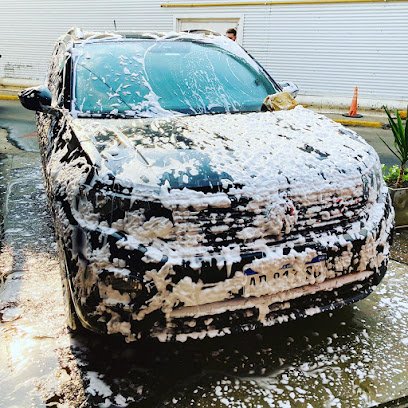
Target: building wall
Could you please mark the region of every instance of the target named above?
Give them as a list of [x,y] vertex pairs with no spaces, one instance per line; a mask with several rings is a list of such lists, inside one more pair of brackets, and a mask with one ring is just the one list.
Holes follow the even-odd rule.
[[0,13],[1,17],[0,32],[0,76],[19,78],[43,79],[45,75],[55,39],[75,25],[85,30],[110,31],[114,30],[114,20],[116,20],[118,30],[166,31],[172,30],[173,21],[169,11],[161,12],[160,0],[87,0],[15,0],[11,1],[0,0]]
[[[304,95],[330,96],[351,98],[354,86],[359,85],[361,97],[376,100],[389,100],[408,101],[408,82],[406,78],[408,63],[408,25],[405,20],[408,15],[408,1],[374,3],[302,4],[208,7],[159,7],[183,3],[183,0],[118,0],[114,1],[52,0],[15,0],[1,6],[2,22],[0,26],[0,77],[43,79],[51,50],[55,38],[71,27],[76,26],[92,30],[113,30],[115,18],[119,30],[146,30],[169,31],[175,29],[177,17],[241,17],[241,38],[243,46],[278,80],[289,80],[297,83]],[[212,0],[205,3],[220,3],[220,0]]]

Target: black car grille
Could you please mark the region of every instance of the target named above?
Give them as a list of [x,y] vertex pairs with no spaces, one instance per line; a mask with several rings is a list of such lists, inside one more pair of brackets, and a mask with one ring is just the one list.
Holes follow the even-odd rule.
[[[286,200],[280,200],[286,208],[278,210],[281,215],[285,214],[293,221],[287,230],[287,224],[283,224],[281,229],[272,231],[262,228],[274,214],[272,207],[275,203],[273,198],[259,200],[242,196],[238,199],[234,194],[229,194],[230,206],[226,208],[209,206],[199,210],[192,207],[181,207],[165,208],[161,203],[142,200],[131,200],[123,196],[98,194],[93,190],[88,193],[88,198],[98,213],[101,221],[105,221],[111,226],[113,222],[125,218],[127,213],[139,212],[144,215],[146,221],[153,217],[161,217],[168,218],[174,225],[173,231],[166,237],[160,238],[172,247],[174,243],[187,250],[190,255],[195,256],[218,254],[225,247],[239,245],[241,253],[256,252],[257,240],[261,239],[263,244],[270,246],[278,245],[290,241],[298,241],[301,236],[305,243],[312,233],[318,233],[332,230],[339,226],[344,227],[358,220],[364,221],[363,216],[368,197],[358,186],[353,190],[349,190],[348,195],[344,191],[309,194],[306,201],[304,196],[287,195]],[[243,234],[242,231],[249,228],[254,231],[253,237]],[[126,231],[117,231],[121,234],[126,235]],[[296,217],[291,219],[291,210]]]
[[[265,222],[268,222],[268,203],[264,201],[254,211],[250,211],[246,208],[249,201],[233,201],[230,208],[209,208],[200,211],[188,210],[173,210],[173,221],[176,228],[176,239],[186,246],[211,246],[215,252],[218,248],[227,246],[231,244],[239,244],[245,251],[245,246],[258,239],[265,239],[271,244],[287,240],[291,237],[311,231],[317,232],[332,229],[339,225],[346,225],[360,219],[366,203],[366,197],[340,197],[336,194],[330,197],[321,197],[317,200],[310,199],[306,206],[294,197],[292,201],[294,210],[297,214],[297,221],[289,228],[290,232],[286,233],[284,224],[279,234],[263,234],[259,225],[253,225],[257,218],[259,223],[260,217],[265,217]],[[240,232],[245,228],[252,228],[258,231],[253,239],[240,239]]]

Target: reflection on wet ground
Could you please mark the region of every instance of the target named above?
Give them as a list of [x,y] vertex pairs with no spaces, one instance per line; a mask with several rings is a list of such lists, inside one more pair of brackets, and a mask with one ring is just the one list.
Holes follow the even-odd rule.
[[[47,210],[38,154],[21,152],[0,162],[0,170],[6,178],[0,184],[0,200],[5,212],[3,247],[0,252],[0,407],[126,407],[162,407],[166,406],[189,407],[366,407],[401,398],[401,404],[408,404],[408,362],[408,266],[401,262],[392,261],[384,281],[369,298],[334,313],[329,313],[254,332],[209,340],[167,344],[152,342],[126,344],[121,339],[98,336],[88,333],[72,336],[66,331],[58,263],[49,215]],[[399,231],[393,258],[406,261],[407,234]]]
[[1,247],[3,238],[4,228],[4,218],[2,209],[4,205],[4,201],[6,193],[6,189],[7,185],[5,173],[5,167],[4,163],[6,159],[5,155],[0,153],[0,249]]
[[[12,146],[8,149],[13,149],[15,154],[16,152],[12,147],[17,147],[26,151],[33,152],[38,152],[38,143],[36,135],[36,127],[34,119],[34,113],[30,111],[23,109],[19,103],[14,101],[0,101],[0,129],[7,129],[7,137]],[[0,146],[0,150],[5,148],[7,146]]]

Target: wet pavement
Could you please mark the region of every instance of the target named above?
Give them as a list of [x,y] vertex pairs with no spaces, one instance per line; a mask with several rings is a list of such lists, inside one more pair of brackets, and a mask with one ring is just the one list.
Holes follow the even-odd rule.
[[[178,344],[161,344],[154,341],[127,345],[120,339],[98,336],[87,333],[73,336],[66,330],[58,263],[50,218],[47,209],[38,153],[19,150],[9,144],[0,129],[0,202],[4,219],[4,236],[0,253],[0,407],[217,407],[333,407],[408,406],[408,269],[408,231],[398,231],[387,275],[375,292],[363,301],[335,312],[310,317],[304,320],[240,335],[232,335],[222,338]],[[19,132],[30,136],[30,127],[13,129],[13,121],[19,121],[19,107],[12,105],[11,111],[0,102],[0,128],[4,117],[17,113],[14,119],[8,122],[8,128],[18,138]],[[35,151],[35,139],[31,136],[25,137]]]
[[[38,145],[36,135],[36,128],[34,119],[35,115],[33,112],[26,110],[16,101],[0,101],[0,128],[7,131],[9,141],[15,146],[30,152],[38,152]],[[0,149],[5,148],[0,146]]]
[[390,129],[387,130],[374,128],[350,128],[359,134],[372,146],[373,146],[379,155],[382,163],[388,166],[398,164],[398,160],[389,150],[381,139],[383,139],[392,146],[393,142],[393,138],[392,133]]

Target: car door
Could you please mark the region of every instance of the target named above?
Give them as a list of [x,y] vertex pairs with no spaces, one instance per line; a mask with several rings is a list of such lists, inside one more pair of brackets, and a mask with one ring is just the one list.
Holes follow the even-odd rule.
[[[37,123],[39,144],[48,197],[50,205],[52,200],[52,191],[49,176],[47,169],[47,164],[53,151],[54,151],[66,119],[62,113],[54,112],[37,112]],[[46,85],[50,91],[52,96],[52,106],[57,107],[63,107],[64,89],[64,74],[66,70],[66,48],[64,42],[58,42],[55,46],[52,54],[50,66],[46,80]]]

